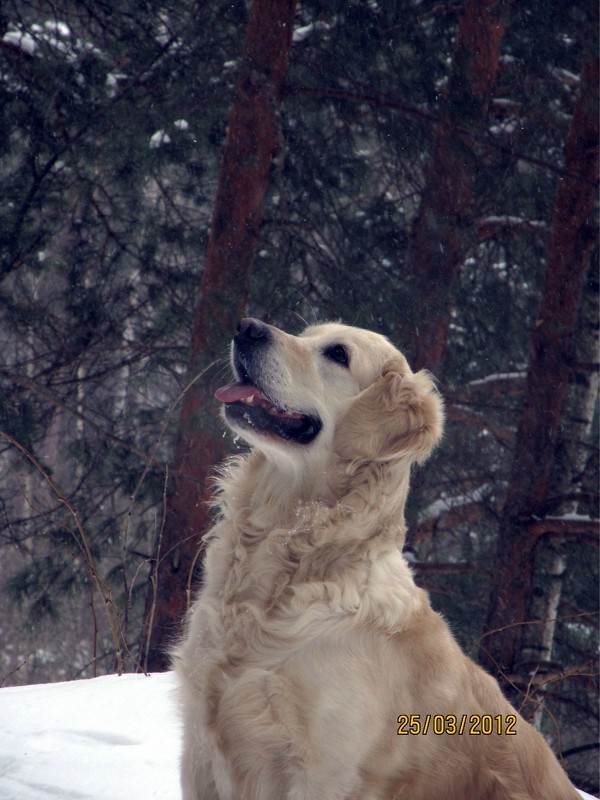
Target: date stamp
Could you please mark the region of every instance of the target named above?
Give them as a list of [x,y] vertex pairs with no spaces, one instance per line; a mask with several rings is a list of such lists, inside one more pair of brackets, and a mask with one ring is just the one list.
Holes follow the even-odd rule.
[[436,735],[516,735],[517,716],[513,715],[498,715],[464,714],[459,716],[451,714],[428,714],[424,715],[416,714],[407,715],[403,713],[397,717],[398,735],[425,735],[429,733]]

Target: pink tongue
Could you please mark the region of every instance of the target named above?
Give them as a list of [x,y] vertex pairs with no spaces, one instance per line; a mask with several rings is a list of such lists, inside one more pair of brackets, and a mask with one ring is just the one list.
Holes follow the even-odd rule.
[[262,400],[264,397],[258,388],[250,385],[238,383],[233,383],[222,387],[216,390],[215,397],[223,403],[229,403],[243,400],[249,397],[255,397]]

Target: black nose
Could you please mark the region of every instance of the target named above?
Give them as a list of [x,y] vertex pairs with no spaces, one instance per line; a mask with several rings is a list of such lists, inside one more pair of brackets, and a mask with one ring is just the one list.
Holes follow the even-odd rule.
[[261,321],[253,318],[244,318],[238,324],[236,329],[235,342],[240,345],[256,345],[265,343],[269,341],[271,337],[269,326]]

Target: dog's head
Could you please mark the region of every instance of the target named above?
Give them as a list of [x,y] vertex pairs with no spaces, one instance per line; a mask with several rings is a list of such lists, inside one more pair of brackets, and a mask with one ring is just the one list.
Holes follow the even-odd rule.
[[229,426],[250,444],[268,454],[309,455],[333,453],[348,461],[408,459],[423,461],[441,436],[443,425],[442,403],[427,372],[412,373],[404,357],[385,337],[372,332],[336,323],[310,326],[299,336],[293,336],[253,318],[241,320],[232,343],[231,360],[236,382],[218,389],[215,396],[224,404],[224,417]]

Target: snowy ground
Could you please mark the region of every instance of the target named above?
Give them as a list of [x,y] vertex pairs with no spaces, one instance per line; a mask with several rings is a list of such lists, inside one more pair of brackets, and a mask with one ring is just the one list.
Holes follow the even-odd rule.
[[178,759],[180,728],[175,709],[173,674],[111,676],[73,682],[0,689],[0,800],[153,800],[178,800]]
[[173,674],[111,676],[73,682],[0,689],[0,800],[179,800],[178,759],[180,732],[175,710]]

